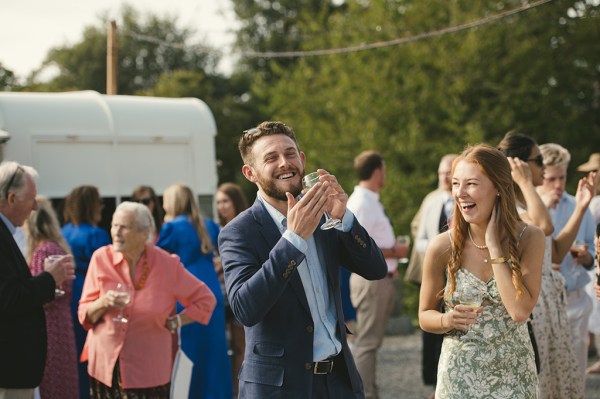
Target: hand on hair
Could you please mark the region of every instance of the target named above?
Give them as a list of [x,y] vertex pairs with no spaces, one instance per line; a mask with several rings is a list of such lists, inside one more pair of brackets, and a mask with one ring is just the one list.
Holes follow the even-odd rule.
[[511,167],[511,173],[512,177],[515,182],[519,187],[523,187],[529,184],[532,184],[532,177],[531,170],[528,164],[520,159],[515,157],[506,157]]

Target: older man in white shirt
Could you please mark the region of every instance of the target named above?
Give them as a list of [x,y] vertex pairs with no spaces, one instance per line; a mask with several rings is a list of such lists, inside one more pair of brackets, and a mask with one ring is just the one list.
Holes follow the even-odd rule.
[[347,208],[352,211],[359,222],[366,230],[382,251],[388,268],[388,278],[375,281],[369,281],[356,274],[352,275],[350,279],[351,301],[357,312],[357,335],[354,341],[353,353],[357,367],[363,381],[366,399],[378,398],[376,382],[376,357],[383,340],[386,325],[393,307],[394,293],[393,279],[397,273],[398,259],[407,255],[408,251],[408,244],[397,244],[391,222],[386,215],[383,206],[379,200],[379,192],[385,183],[385,164],[382,156],[374,151],[365,151],[357,156],[354,161],[354,166],[359,178],[359,182],[348,201]]

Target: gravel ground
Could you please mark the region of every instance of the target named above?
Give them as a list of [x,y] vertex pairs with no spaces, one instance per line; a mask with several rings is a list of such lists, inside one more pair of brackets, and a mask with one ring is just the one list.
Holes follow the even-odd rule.
[[[421,340],[420,330],[408,335],[386,336],[378,357],[378,383],[380,395],[380,399],[423,399],[432,393],[432,387],[423,386],[420,372]],[[600,373],[587,376],[586,385],[586,399],[600,399]],[[600,349],[600,339],[597,335],[596,340],[597,345]],[[599,358],[593,358],[590,362],[595,361]]]

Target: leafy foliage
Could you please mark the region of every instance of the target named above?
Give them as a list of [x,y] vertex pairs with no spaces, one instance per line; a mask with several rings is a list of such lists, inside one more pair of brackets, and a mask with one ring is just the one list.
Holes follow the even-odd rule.
[[[162,73],[178,70],[203,71],[212,71],[219,55],[216,50],[190,42],[193,32],[189,29],[177,27],[177,18],[170,16],[142,15],[129,6],[124,5],[118,26],[118,90],[119,94],[134,94],[155,87]],[[58,76],[45,84],[35,84],[34,88],[40,91],[93,90],[106,93],[106,75],[107,29],[109,22],[107,17],[101,17],[99,25],[86,27],[81,41],[71,46],[67,45],[51,49],[41,69],[51,65],[57,66],[60,72]],[[35,81],[35,74],[29,83]]]
[[[398,46],[323,57],[303,57],[286,69],[277,61],[265,60],[277,76],[268,87],[258,83],[254,89],[266,100],[266,113],[293,126],[306,153],[310,168],[323,167],[335,173],[349,192],[356,180],[352,170],[352,158],[366,148],[379,150],[387,160],[388,185],[382,192],[382,200],[399,232],[408,232],[410,221],[424,195],[435,187],[437,165],[442,155],[449,152],[460,152],[467,143],[488,142],[495,145],[507,130],[519,128],[537,138],[540,143],[551,141],[558,142],[573,150],[573,163],[587,159],[591,136],[597,146],[600,138],[598,76],[600,72],[599,7],[595,4],[562,0],[519,13],[479,27]],[[315,15],[298,22],[297,30],[303,32],[302,50],[345,47],[416,35],[462,24],[520,6],[522,1],[485,1],[479,2],[435,0],[427,2],[390,0],[383,2],[349,1],[335,13]]]
[[18,88],[18,84],[17,79],[13,71],[6,69],[0,62],[0,90],[5,91],[10,91],[16,88]]

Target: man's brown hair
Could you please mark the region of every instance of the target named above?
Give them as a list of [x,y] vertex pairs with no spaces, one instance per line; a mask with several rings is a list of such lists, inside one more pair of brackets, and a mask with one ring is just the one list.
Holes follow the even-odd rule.
[[355,157],[354,162],[354,167],[358,177],[360,181],[369,180],[374,172],[376,170],[382,167],[384,163],[384,159],[380,154],[373,150],[368,150],[361,153]]
[[252,147],[259,137],[281,134],[291,138],[296,145],[299,152],[300,150],[296,138],[292,128],[279,121],[265,121],[258,125],[257,127],[244,131],[240,139],[238,147],[243,161],[246,164],[250,165],[253,160],[251,156]]

